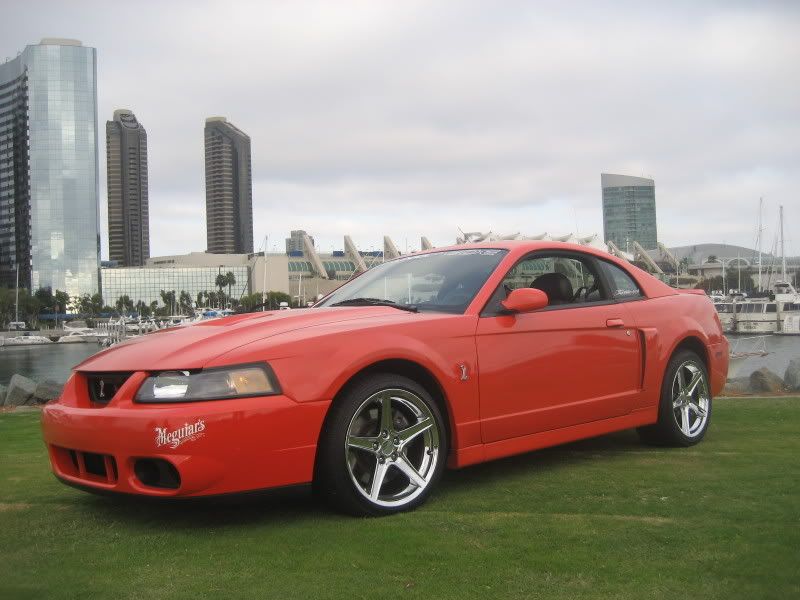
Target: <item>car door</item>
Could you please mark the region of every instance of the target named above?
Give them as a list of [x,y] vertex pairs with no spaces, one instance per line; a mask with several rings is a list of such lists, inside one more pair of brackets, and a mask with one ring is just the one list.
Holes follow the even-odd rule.
[[[578,252],[537,252],[518,262],[505,277],[479,319],[476,335],[478,359],[482,439],[486,443],[623,415],[630,412],[638,399],[641,377],[641,361],[639,337],[625,303],[614,301],[607,281],[594,257]],[[539,287],[551,297],[549,306],[533,313],[501,314],[500,302],[511,289],[522,286]],[[557,289],[550,285],[554,280],[563,286]]]

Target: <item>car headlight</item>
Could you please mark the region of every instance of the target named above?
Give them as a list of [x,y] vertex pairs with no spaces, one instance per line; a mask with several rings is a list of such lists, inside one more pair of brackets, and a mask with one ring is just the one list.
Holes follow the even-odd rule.
[[280,389],[272,369],[266,364],[253,364],[194,371],[167,371],[151,375],[141,386],[135,398],[135,402],[150,403],[188,402],[194,401],[228,399],[280,394]]

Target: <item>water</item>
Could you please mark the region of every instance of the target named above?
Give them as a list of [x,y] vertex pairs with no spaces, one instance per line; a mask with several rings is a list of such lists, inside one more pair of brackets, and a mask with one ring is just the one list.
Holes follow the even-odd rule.
[[102,349],[97,343],[55,344],[48,345],[19,347],[0,347],[0,384],[7,385],[12,376],[17,373],[37,381],[49,379],[62,383],[66,381],[72,368],[86,358]]
[[[759,356],[745,358],[732,367],[728,377],[746,377],[759,368],[767,367],[782,378],[790,360],[794,358],[800,359],[800,336],[793,336],[771,335],[766,338],[766,349],[769,354],[763,357]],[[744,336],[728,335],[731,346],[743,337],[753,337],[751,333]],[[748,342],[744,341],[739,344],[738,350],[742,351],[747,349]]]
[[[51,379],[61,383],[66,381],[73,366],[101,349],[96,343],[84,344],[57,344],[38,346],[0,348],[0,384],[7,384],[13,374],[18,373],[35,380]],[[764,357],[751,357],[739,362],[729,375],[733,377],[749,376],[751,372],[765,366],[782,377],[791,358],[800,358],[800,336],[774,336],[767,337],[766,347],[769,354]],[[731,344],[736,340],[736,336],[730,336]]]

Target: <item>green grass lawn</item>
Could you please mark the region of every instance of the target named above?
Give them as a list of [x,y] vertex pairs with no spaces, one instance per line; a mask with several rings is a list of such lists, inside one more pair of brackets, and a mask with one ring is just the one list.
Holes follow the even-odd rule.
[[432,499],[418,511],[383,519],[353,519],[328,512],[304,495],[268,500],[164,505],[97,497],[63,486],[52,477],[39,433],[38,414],[0,414],[0,598],[303,598],[639,598],[800,598],[800,398],[717,400],[711,428],[704,442],[688,450],[644,447],[630,431],[448,473]]

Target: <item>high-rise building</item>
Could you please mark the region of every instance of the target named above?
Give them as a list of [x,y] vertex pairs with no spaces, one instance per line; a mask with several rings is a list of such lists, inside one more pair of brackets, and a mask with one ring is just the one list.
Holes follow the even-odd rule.
[[207,223],[207,252],[212,253],[228,254],[235,253],[253,253],[253,243],[252,189],[250,137],[222,117],[206,118],[205,132],[206,219]]
[[[286,254],[295,256],[303,254],[305,250],[304,245],[304,237],[308,233],[304,230],[292,230],[290,233],[290,237],[285,238]],[[308,236],[313,247],[314,244],[314,240],[313,236]]]
[[108,213],[109,258],[120,266],[143,266],[149,255],[149,224],[147,142],[146,130],[137,120],[133,112],[126,109],[114,110],[113,120],[106,122]]
[[647,250],[657,248],[657,234],[654,180],[645,178],[603,173],[601,179],[603,210],[604,238],[606,242],[612,241],[621,249],[626,251],[635,240]]
[[99,292],[100,247],[96,101],[96,50],[73,40],[48,38],[27,47],[15,58],[0,65],[0,285],[13,286],[19,268],[21,286],[32,288],[49,287],[76,295]]

